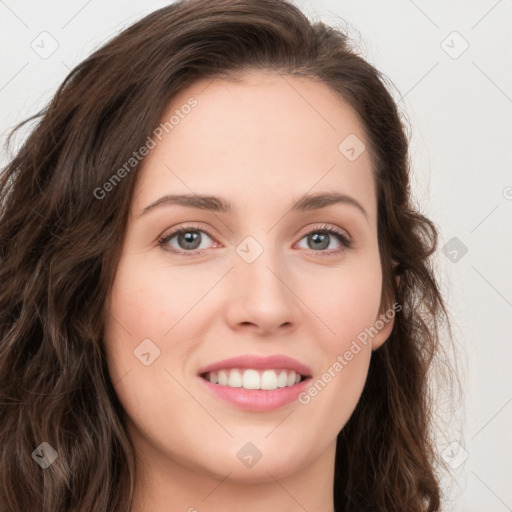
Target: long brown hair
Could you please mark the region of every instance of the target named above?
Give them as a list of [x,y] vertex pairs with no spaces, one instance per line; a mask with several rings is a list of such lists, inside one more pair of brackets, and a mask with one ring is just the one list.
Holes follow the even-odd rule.
[[[435,225],[412,204],[409,182],[408,142],[401,116],[380,72],[356,53],[344,32],[319,22],[311,23],[299,9],[286,0],[183,0],[154,12],[116,36],[72,70],[45,109],[24,123],[38,118],[38,123],[0,176],[0,506],[9,511],[129,512],[136,474],[133,447],[125,431],[121,408],[108,374],[101,337],[108,312],[104,308],[120,256],[138,165],[134,165],[104,198],[96,193],[153,133],[170,99],[198,79],[236,76],[239,71],[264,69],[321,81],[338,93],[355,110],[366,129],[378,192],[378,234],[383,274],[383,310],[395,301],[402,305],[389,340],[372,355],[366,386],[353,415],[338,436],[335,468],[334,503],[337,510],[361,510],[419,512],[440,510],[441,492],[435,469],[436,455],[431,434],[432,402],[428,375],[439,346],[439,324],[447,315],[430,260],[438,242]],[[32,452],[46,441],[59,456],[45,472],[33,461]]]

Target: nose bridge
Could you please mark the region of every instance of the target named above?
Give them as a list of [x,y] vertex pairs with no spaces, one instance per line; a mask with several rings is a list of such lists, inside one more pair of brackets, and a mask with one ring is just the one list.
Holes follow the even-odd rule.
[[291,273],[287,271],[286,263],[280,245],[272,243],[273,237],[271,232],[263,235],[247,236],[236,248],[237,253],[233,275],[233,282],[236,289],[234,296],[243,313],[238,321],[255,323],[261,327],[277,327],[285,323],[292,323],[296,320],[298,311],[294,293]]
[[251,284],[250,290],[265,289],[272,293],[282,293],[281,289],[284,285],[280,279],[275,275],[283,274],[284,264],[280,248],[272,241],[273,237],[271,233],[264,233],[266,234],[249,235],[237,246],[236,250],[238,257],[236,263],[236,273],[239,279],[243,280]]

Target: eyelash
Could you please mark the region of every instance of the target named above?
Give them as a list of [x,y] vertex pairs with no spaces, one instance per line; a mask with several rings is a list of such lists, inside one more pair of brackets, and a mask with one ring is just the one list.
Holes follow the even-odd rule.
[[[210,238],[214,239],[214,235],[207,229],[201,226],[195,225],[187,225],[174,230],[168,233],[166,233],[158,239],[158,245],[162,247],[165,250],[175,254],[187,256],[193,256],[201,253],[203,250],[187,251],[182,251],[174,249],[169,249],[164,247],[168,242],[178,234],[185,232],[193,232],[197,231],[206,233]],[[331,256],[334,254],[338,254],[351,247],[352,242],[342,230],[325,225],[321,227],[313,229],[302,236],[301,240],[309,234],[321,232],[335,236],[344,248],[330,252],[324,250],[316,251],[311,251],[315,256],[326,257]]]

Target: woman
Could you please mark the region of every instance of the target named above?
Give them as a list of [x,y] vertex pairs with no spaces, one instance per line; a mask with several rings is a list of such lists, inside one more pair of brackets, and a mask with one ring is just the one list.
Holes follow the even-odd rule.
[[408,145],[398,111],[378,71],[356,54],[343,33],[320,23],[311,24],[297,8],[284,0],[193,0],[172,4],[135,23],[71,71],[25,144],[1,175],[0,290],[1,477],[0,506],[8,511],[159,511],[178,510],[438,511],[441,503],[431,425],[428,372],[438,348],[438,323],[447,316],[429,258],[436,247],[436,228],[413,206],[409,190]]

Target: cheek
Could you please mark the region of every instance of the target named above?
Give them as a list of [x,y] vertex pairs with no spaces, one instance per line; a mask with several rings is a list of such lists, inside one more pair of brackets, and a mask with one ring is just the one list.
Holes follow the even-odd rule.
[[332,313],[335,320],[335,329],[339,350],[348,349],[347,345],[354,339],[365,340],[364,334],[369,328],[373,326],[378,315],[380,304],[381,288],[379,280],[380,276],[375,276],[375,280],[371,282],[358,281],[354,283],[354,278],[350,278],[343,289],[338,292],[337,311]]
[[151,358],[160,357],[161,353],[161,340],[163,335],[172,325],[172,318],[165,318],[163,310],[173,311],[171,305],[164,302],[169,299],[169,293],[165,298],[162,293],[162,285],[156,283],[152,273],[148,271],[147,265],[138,264],[136,259],[121,259],[118,267],[109,302],[110,306],[104,337],[105,347],[111,378],[114,383],[122,378],[127,372],[131,372],[130,381],[138,370],[145,365],[137,360],[138,346],[145,349],[140,355],[149,352]]
[[[107,361],[111,379],[121,400],[125,399],[126,409],[130,408],[132,402],[148,404],[155,402],[155,389],[164,390],[158,393],[158,400],[164,400],[166,391],[174,386],[172,379],[166,371],[175,368],[178,362],[186,362],[191,352],[195,350],[201,338],[201,330],[191,330],[191,320],[197,312],[192,307],[206,294],[216,276],[206,280],[201,273],[182,272],[180,268],[173,269],[172,276],[168,266],[164,268],[144,261],[144,255],[131,255],[120,260],[109,302],[110,310],[105,328],[104,342]],[[172,402],[177,402],[177,396],[166,397]],[[178,341],[186,339],[186,344]],[[185,402],[190,397],[184,397]]]
[[[105,330],[104,341],[108,370],[117,396],[129,418],[139,429],[149,435],[149,431],[164,432],[176,421],[175,438],[184,444],[187,439],[180,439],[180,433],[187,431],[187,417],[179,416],[178,422],[167,405],[172,404],[174,410],[186,410],[190,408],[190,397],[176,382],[167,370],[172,370],[172,360],[183,361],[186,352],[191,350],[194,344],[177,344],[169,351],[168,342],[173,336],[187,338],[181,329],[187,322],[178,323],[194,301],[186,296],[187,287],[194,291],[194,287],[190,282],[190,276],[174,277],[171,284],[164,281],[165,271],[132,257],[120,260],[109,303],[110,309]],[[148,430],[148,417],[151,417],[151,428]]]
[[[349,418],[358,401],[366,380],[372,351],[371,331],[378,317],[381,297],[382,277],[378,253],[366,261],[360,261],[349,268],[340,269],[339,278],[326,280],[323,294],[315,293],[315,306],[321,313],[320,317],[329,328],[324,335],[317,338],[322,358],[322,372],[316,385],[310,397],[323,412],[318,411],[319,417],[331,417],[332,423],[336,427],[344,425]],[[304,396],[304,403],[309,400],[308,396]],[[318,393],[319,400],[313,397]]]
[[325,278],[319,281],[317,275],[316,286],[311,288],[312,282],[307,287],[316,291],[310,295],[313,304],[312,309],[319,312],[319,317],[329,329],[322,338],[325,352],[331,355],[340,353],[348,349],[352,341],[359,336],[363,340],[366,330],[373,326],[378,316],[381,302],[382,276],[378,253],[365,261],[361,260],[347,267],[340,268],[338,272],[326,274]]
[[157,264],[148,265],[143,256],[132,256],[120,261],[111,297],[111,313],[107,338],[113,343],[121,339],[126,352],[126,343],[131,344],[133,349],[146,338],[157,340],[161,343],[172,335],[170,333],[200,296],[208,290],[209,283],[200,277],[200,273],[180,272],[179,268],[173,270],[172,276],[168,266],[160,268]]

